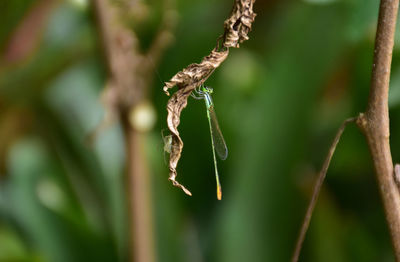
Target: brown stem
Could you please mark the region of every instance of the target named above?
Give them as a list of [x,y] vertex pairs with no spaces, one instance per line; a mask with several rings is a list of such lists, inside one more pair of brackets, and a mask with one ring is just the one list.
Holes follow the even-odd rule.
[[[374,57],[370,93],[367,109],[365,113],[361,113],[356,120],[357,124],[366,137],[374,165],[382,200],[395,254],[396,261],[400,261],[400,194],[399,189],[396,183],[396,176],[399,172],[395,174],[391,154],[389,140],[389,123],[388,100],[389,84],[391,64],[395,30],[398,10],[399,0],[381,0],[375,44]],[[347,119],[339,130],[325,162],[322,170],[315,186],[313,196],[310,203],[303,223],[292,259],[292,261],[297,261],[319,192],[326,174],[326,170],[328,166],[334,150],[346,123]]]
[[131,228],[130,229],[130,239],[133,249],[132,248],[131,261],[137,261],[135,262],[145,261],[154,262],[155,260],[154,244],[153,219],[151,207],[150,178],[145,155],[145,144],[146,134],[133,129],[128,122],[124,126],[124,127],[127,144],[126,146],[127,158],[127,166],[128,184],[127,184],[129,199]]
[[[155,255],[153,233],[153,218],[151,210],[151,190],[149,178],[148,165],[145,155],[145,144],[146,132],[152,128],[147,126],[145,129],[135,128],[129,120],[129,115],[137,109],[146,100],[154,70],[154,60],[158,60],[172,38],[171,30],[174,24],[164,25],[151,49],[150,55],[141,53],[138,47],[138,39],[134,32],[128,28],[122,19],[128,11],[118,6],[111,0],[94,0],[94,6],[98,18],[99,28],[102,37],[105,54],[109,71],[108,85],[103,92],[103,103],[110,117],[120,119],[124,127],[126,143],[127,182],[127,195],[129,199],[130,234],[131,246],[131,261],[142,261],[151,262],[155,261]],[[106,119],[95,131],[93,137],[108,123]],[[172,11],[171,5],[167,10]]]
[[324,161],[321,171],[320,171],[313,190],[312,197],[309,203],[306,213],[296,244],[294,252],[292,258],[291,262],[296,262],[298,261],[303,242],[304,242],[305,236],[308,229],[315,206],[318,199],[319,194],[324,181],[332,158],[338,143],[345,128],[347,124],[355,122],[357,118],[350,118],[345,120],[340,127],[337,132],[332,144],[329,149],[328,153]]
[[369,100],[366,113],[360,115],[357,123],[364,133],[367,140],[374,165],[388,225],[395,253],[396,260],[400,262],[400,194],[394,178],[394,173],[389,141],[389,123],[388,100],[389,84],[391,64],[395,30],[398,10],[399,0],[381,0],[375,44],[374,59]]

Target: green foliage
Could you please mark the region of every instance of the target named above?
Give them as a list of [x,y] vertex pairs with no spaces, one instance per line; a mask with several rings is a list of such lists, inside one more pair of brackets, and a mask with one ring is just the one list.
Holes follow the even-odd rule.
[[[255,10],[258,14],[249,40],[238,49],[232,49],[228,58],[206,84],[214,88],[214,102],[229,151],[228,160],[218,163],[224,196],[222,201],[215,200],[215,184],[209,132],[203,101],[190,100],[182,116],[180,129],[185,145],[178,172],[180,181],[192,191],[194,197],[188,197],[169,183],[167,168],[164,164],[160,130],[166,127],[166,98],[159,80],[165,81],[190,63],[197,62],[213,48],[231,8],[231,1],[177,1],[179,18],[173,46],[167,51],[161,64],[155,71],[153,89],[149,92],[158,117],[157,125],[146,137],[146,152],[151,173],[157,261],[289,261],[314,180],[336,130],[344,119],[364,110],[368,94],[378,2],[371,0],[331,1],[288,1],[256,2]],[[11,141],[4,156],[5,172],[0,174],[0,261],[125,261],[129,250],[124,179],[124,143],[121,128],[117,123],[103,132],[92,147],[87,145],[87,137],[101,120],[105,112],[98,98],[106,83],[107,75],[93,12],[69,1],[55,5],[39,39],[39,46],[25,59],[15,64],[0,64],[0,136],[15,127],[13,119],[28,125],[11,133],[19,136],[0,137],[0,152],[7,139]],[[365,141],[357,129],[350,127],[345,133],[335,155],[304,246],[301,261],[394,261],[373,171]],[[390,98],[392,147],[395,162],[400,156],[400,90],[399,45],[396,39]],[[26,16],[32,1],[1,1],[0,50],[6,52],[5,47],[16,27]],[[138,30],[143,49],[151,42],[161,19],[162,1],[151,1],[150,20],[141,27],[136,24],[131,25]]]

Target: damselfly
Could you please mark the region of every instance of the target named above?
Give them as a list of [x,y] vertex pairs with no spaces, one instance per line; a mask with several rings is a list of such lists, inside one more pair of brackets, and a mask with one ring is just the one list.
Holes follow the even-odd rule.
[[210,87],[206,87],[202,86],[193,91],[191,96],[196,99],[204,99],[205,101],[207,112],[207,116],[210,130],[213,155],[215,170],[216,181],[217,187],[217,196],[218,200],[222,200],[222,194],[221,185],[219,179],[218,171],[217,167],[216,152],[221,159],[221,160],[225,160],[228,155],[228,150],[226,144],[219,126],[215,111],[213,102],[211,96],[214,90]]

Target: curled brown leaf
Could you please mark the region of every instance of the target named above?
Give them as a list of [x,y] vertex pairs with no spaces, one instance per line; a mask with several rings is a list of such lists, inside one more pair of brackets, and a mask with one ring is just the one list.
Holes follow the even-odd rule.
[[169,162],[169,168],[170,172],[169,179],[174,185],[182,189],[186,194],[191,195],[190,191],[188,190],[176,180],[177,174],[176,168],[183,149],[183,142],[177,128],[180,123],[180,116],[182,111],[187,105],[187,100],[192,91],[197,87],[203,84],[214,71],[227,57],[229,53],[229,47],[233,47],[238,48],[240,43],[248,39],[247,35],[251,29],[251,25],[256,15],[253,11],[253,5],[256,0],[235,0],[234,6],[231,15],[224,23],[225,32],[224,30],[222,49],[219,48],[219,44],[212,50],[211,54],[203,58],[200,64],[195,63],[190,65],[172,77],[170,81],[166,82],[163,88],[164,92],[169,95],[168,90],[177,85],[178,89],[169,100],[167,104],[167,124],[172,136],[172,143]]
[[186,194],[191,195],[190,191],[188,190],[182,185],[176,181],[177,174],[176,169],[183,147],[183,142],[176,127],[180,124],[180,116],[182,111],[186,106],[188,97],[192,91],[194,89],[204,83],[211,74],[226,58],[228,54],[228,50],[218,52],[215,48],[209,56],[205,57],[200,64],[192,64],[183,70],[179,72],[168,82],[167,81],[164,87],[164,91],[169,95],[168,90],[176,85],[180,89],[172,95],[167,104],[167,112],[168,110],[167,123],[168,127],[172,135],[172,145],[170,155],[169,166],[170,174],[169,179],[173,184],[173,185],[181,188]]
[[224,36],[224,40],[223,47],[233,47],[238,48],[240,43],[244,41],[249,39],[248,34],[251,29],[251,27],[256,15],[253,11],[253,5],[256,0],[236,0],[230,17],[224,21],[224,25],[225,31]]

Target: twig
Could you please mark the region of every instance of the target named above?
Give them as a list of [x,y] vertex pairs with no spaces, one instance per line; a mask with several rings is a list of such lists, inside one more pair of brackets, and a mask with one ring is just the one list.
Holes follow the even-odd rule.
[[[400,193],[397,184],[399,180],[399,171],[394,170],[390,148],[389,139],[389,121],[388,100],[389,84],[394,38],[399,2],[399,0],[381,0],[380,5],[376,37],[375,42],[374,59],[371,82],[370,94],[367,109],[365,113],[361,113],[356,119],[357,126],[363,131],[367,141],[374,165],[382,200],[395,254],[396,261],[400,261]],[[297,262],[302,244],[309,224],[312,212],[315,205],[320,188],[324,179],[323,173],[318,179],[299,237],[292,260]],[[328,159],[331,157],[332,151],[329,152]],[[343,130],[339,129],[338,134],[340,135]]]
[[145,261],[153,262],[156,261],[155,257],[153,223],[153,216],[151,204],[152,202],[150,191],[150,184],[151,184],[147,161],[145,155],[145,146],[146,134],[132,129],[129,123],[124,125],[126,138],[127,164],[128,162],[127,169],[128,178],[127,188],[129,200],[131,225],[130,232],[132,249],[131,260],[136,262]]
[[355,116],[354,118],[350,118],[344,121],[341,125],[337,132],[332,144],[329,149],[328,153],[324,161],[321,171],[320,171],[315,184],[311,199],[308,206],[306,213],[296,244],[294,252],[292,258],[291,262],[296,262],[298,261],[301,250],[311,219],[316,203],[318,199],[321,188],[326,177],[327,172],[332,158],[338,143],[345,128],[348,124],[356,121],[357,119]]
[[358,125],[365,135],[373,161],[378,182],[382,200],[395,254],[396,260],[400,262],[400,197],[399,190],[396,184],[394,176],[393,165],[389,141],[389,123],[388,100],[389,84],[394,37],[399,3],[399,0],[381,0],[379,14],[375,44],[374,59],[369,100],[366,112],[365,114],[361,114],[357,122]]
[[156,260],[155,255],[153,233],[153,220],[151,204],[151,197],[150,180],[144,149],[144,144],[146,133],[152,127],[142,130],[130,121],[130,114],[138,109],[147,98],[152,82],[155,64],[160,58],[163,52],[173,38],[171,32],[175,25],[175,19],[169,14],[174,13],[173,6],[173,0],[165,0],[165,6],[164,10],[169,16],[164,14],[162,26],[148,52],[144,53],[139,51],[137,35],[121,20],[127,13],[126,9],[115,6],[111,0],[93,0],[99,23],[99,28],[101,33],[109,71],[109,78],[107,86],[103,92],[103,103],[106,109],[106,115],[110,116],[95,130],[93,137],[113,120],[120,120],[124,128],[126,142],[127,180],[127,195],[129,199],[130,231],[131,249],[131,261],[141,261],[152,262]]

